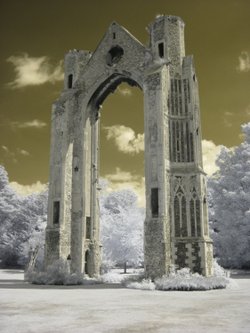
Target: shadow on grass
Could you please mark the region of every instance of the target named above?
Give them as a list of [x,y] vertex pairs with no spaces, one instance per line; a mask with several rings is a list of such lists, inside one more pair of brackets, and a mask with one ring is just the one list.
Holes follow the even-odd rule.
[[233,279],[250,279],[250,270],[232,270],[231,272],[231,276],[229,276]]
[[[122,289],[124,288],[121,284],[117,283],[111,284],[99,283],[95,284],[77,285],[43,285],[33,284],[20,279],[4,278],[3,274],[0,278],[0,289]],[[19,273],[23,273],[23,270],[19,270],[13,269],[15,270],[4,270],[4,273],[10,274],[11,272],[12,274]]]
[[59,289],[110,289],[122,289],[126,288],[124,287],[120,284],[102,284],[104,283],[89,285],[43,285],[31,284],[31,283],[20,280],[12,280],[8,279],[4,280],[0,279],[0,289]]
[[24,273],[24,270],[20,269],[10,269],[6,270],[8,269],[3,269],[4,273],[11,274],[15,274]]

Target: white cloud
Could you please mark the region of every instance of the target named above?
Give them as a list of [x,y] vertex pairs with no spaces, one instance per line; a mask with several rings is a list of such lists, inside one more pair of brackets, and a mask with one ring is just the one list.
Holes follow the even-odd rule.
[[245,111],[246,115],[250,116],[250,104],[246,107]]
[[116,168],[116,173],[114,174],[109,174],[104,177],[110,181],[119,182],[125,182],[133,180],[137,180],[138,176],[133,175],[129,172],[123,171],[122,172],[120,168]]
[[115,126],[103,127],[103,129],[107,131],[107,139],[109,140],[113,140],[119,151],[129,154],[137,154],[144,150],[144,134],[135,134],[134,130],[128,127],[126,127],[122,125],[113,125]]
[[12,160],[12,162],[17,163],[16,154],[17,153],[12,152],[7,146],[3,145],[1,146],[4,151],[4,154],[7,159]]
[[223,115],[223,122],[224,126],[229,128],[233,126],[232,117],[233,117],[233,113],[229,111],[225,111]]
[[246,51],[242,51],[239,57],[238,58],[238,64],[236,68],[238,72],[246,72],[250,71],[250,57],[248,52]]
[[9,151],[8,147],[7,147],[3,145],[2,144],[2,148],[5,152],[9,152]]
[[36,57],[31,57],[26,53],[19,56],[10,56],[6,61],[14,65],[14,70],[16,74],[15,79],[7,85],[12,88],[21,88],[27,86],[36,85],[40,85],[49,82],[54,83],[57,81],[63,80],[62,62],[60,62],[54,67],[50,64],[48,56]]
[[225,111],[224,115],[227,117],[229,117],[233,116],[233,113],[229,111]]
[[23,156],[30,156],[30,153],[27,151],[23,149],[18,149],[18,153]]
[[37,181],[37,182],[30,185],[23,185],[16,182],[10,182],[10,186],[19,194],[25,196],[34,193],[38,193],[43,191],[46,190],[47,186],[47,184],[44,184],[39,181]]
[[224,118],[223,121],[224,126],[229,128],[233,126],[233,125],[232,121],[227,118]]
[[202,140],[203,161],[204,172],[205,171],[209,176],[211,175],[218,170],[218,168],[215,163],[217,157],[221,150],[222,146],[220,145],[217,146],[213,141],[209,140]]
[[33,128],[40,129],[46,127],[47,125],[46,123],[40,120],[36,119],[33,120],[25,122],[21,122],[15,121],[16,122],[11,122],[11,126],[14,128],[18,128],[22,129],[25,128]]
[[132,94],[132,90],[128,87],[123,87],[119,86],[117,90],[118,90],[119,94],[125,97],[130,97]]
[[0,147],[4,150],[5,154],[5,157],[11,160],[15,163],[17,163],[18,162],[17,157],[18,159],[18,154],[20,156],[26,157],[30,156],[30,153],[24,149],[17,148],[13,151],[10,150],[7,146],[3,145]]
[[112,174],[107,174],[103,177],[109,182],[106,190],[109,192],[124,189],[131,189],[137,194],[138,198],[138,205],[141,207],[145,207],[145,184],[144,177],[125,171],[123,171],[119,168],[116,168],[116,172]]

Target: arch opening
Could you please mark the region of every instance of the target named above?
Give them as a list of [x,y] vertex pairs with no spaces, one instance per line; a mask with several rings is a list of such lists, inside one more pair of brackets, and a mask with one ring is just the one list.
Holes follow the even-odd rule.
[[[136,133],[144,133],[143,93],[134,87],[142,88],[135,81],[130,78],[115,74],[101,84],[92,96],[88,105],[89,111],[89,137],[91,142],[89,145],[90,150],[89,157],[91,164],[89,168],[91,175],[90,187],[91,199],[88,204],[91,217],[92,230],[95,229],[94,225],[99,225],[100,206],[97,202],[101,193],[102,184],[99,183],[99,178],[104,178],[108,175],[107,179],[110,183],[109,191],[124,190],[132,185],[138,187],[133,189],[133,193],[127,193],[128,197],[123,199],[131,205],[131,209],[128,213],[125,209],[118,210],[118,214],[113,214],[114,221],[123,219],[125,225],[119,227],[127,229],[128,233],[133,228],[132,237],[136,237],[140,234],[140,243],[138,247],[141,245],[140,253],[142,258],[140,264],[143,260],[143,224],[145,217],[144,211],[141,207],[145,204],[144,165],[144,153],[138,156],[143,149],[137,150],[130,140],[127,141],[128,147],[123,146],[124,150],[116,145],[117,141],[114,135],[111,140],[106,138],[109,130],[109,134],[114,130],[118,130],[117,136],[135,135],[134,142],[139,138],[144,142],[144,135]],[[126,250],[128,255],[122,262],[116,257],[120,267],[125,267],[125,263],[133,265],[133,255],[136,251],[132,242]],[[117,231],[113,238],[115,244],[119,243],[120,231]],[[135,208],[136,202],[135,192],[139,198],[139,203],[140,207]],[[102,226],[99,232],[101,237],[104,232]],[[90,210],[93,206],[97,207],[98,211]],[[106,244],[102,243],[104,253],[106,249]],[[121,200],[122,193],[119,197],[114,199]],[[138,220],[132,220],[135,214]],[[96,111],[102,106],[101,112]],[[118,209],[112,206],[110,209]],[[125,181],[120,178],[125,177]],[[112,199],[111,194],[108,199]],[[106,206],[105,211],[109,210]],[[120,205],[121,201],[116,204]]]
[[91,97],[89,101],[88,106],[92,106],[90,107],[93,108],[99,109],[102,104],[111,93],[114,93],[118,86],[122,83],[126,83],[130,85],[132,87],[139,87],[142,91],[142,88],[139,83],[129,76],[126,76],[122,74],[118,73],[113,73],[109,78],[102,82]]

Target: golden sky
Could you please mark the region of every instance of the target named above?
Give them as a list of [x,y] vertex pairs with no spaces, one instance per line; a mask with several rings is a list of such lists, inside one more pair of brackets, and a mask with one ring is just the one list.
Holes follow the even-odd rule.
[[[114,20],[121,24],[143,43],[147,43],[148,35],[145,28],[158,14],[175,15],[179,16],[185,21],[185,36],[186,54],[193,54],[199,83],[203,139],[206,139],[205,146],[208,163],[211,154],[221,145],[232,146],[240,143],[240,124],[250,121],[250,0],[104,0],[45,0],[41,1],[29,0],[8,0],[0,2],[0,39],[1,43],[0,62],[1,69],[0,112],[0,164],[4,165],[9,174],[10,180],[26,185],[38,182],[44,183],[48,182],[51,104],[58,97],[62,87],[62,73],[61,68],[64,55],[69,49],[81,49],[94,51],[109,25]],[[139,185],[143,174],[143,153],[141,144],[143,131],[143,97],[138,88],[131,88],[123,83],[114,94],[109,96],[104,103],[102,112],[101,159],[101,175],[113,181],[118,181],[119,177]],[[129,147],[124,146],[127,140],[132,140]]]

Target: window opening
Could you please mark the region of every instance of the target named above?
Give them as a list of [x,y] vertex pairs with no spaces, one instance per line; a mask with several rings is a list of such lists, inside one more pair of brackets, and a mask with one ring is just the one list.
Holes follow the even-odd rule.
[[158,53],[160,58],[164,58],[164,43],[162,42],[158,44]]
[[86,237],[87,239],[91,239],[91,217],[87,216],[86,219]]
[[85,268],[84,270],[85,274],[87,274],[88,276],[89,272],[89,251],[88,249],[85,253],[85,266],[84,264]]
[[73,85],[73,74],[70,74],[68,77],[68,88],[71,89]]
[[111,66],[119,62],[122,57],[124,53],[124,50],[119,46],[113,46],[109,51],[107,55],[107,59],[106,60],[108,65]]
[[175,230],[175,237],[180,237],[180,210],[179,199],[176,194],[174,201],[174,214]]
[[54,201],[53,208],[53,223],[55,224],[59,224],[60,212],[60,202],[58,201]]
[[159,209],[158,194],[158,188],[152,188],[151,191],[151,207],[152,215],[153,217],[157,217],[159,213]]

